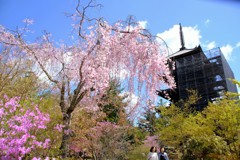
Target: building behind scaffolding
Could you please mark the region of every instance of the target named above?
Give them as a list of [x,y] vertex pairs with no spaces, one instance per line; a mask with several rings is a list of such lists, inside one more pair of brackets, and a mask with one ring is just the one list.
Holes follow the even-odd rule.
[[[192,49],[186,49],[184,43],[183,34],[182,29],[180,24],[180,33],[181,47],[179,51],[169,56],[175,64],[175,70],[172,71],[176,82],[176,90],[168,90],[168,93],[172,101],[178,101],[181,99],[187,99],[188,95],[187,89],[192,89],[197,91],[201,98],[196,105],[196,110],[201,110],[206,107],[209,101],[213,101],[218,98],[221,97],[224,91],[237,92],[237,88],[228,78],[234,78],[234,75],[230,67],[222,53],[219,47],[205,52],[202,49],[200,45]],[[164,94],[159,93],[160,96]]]

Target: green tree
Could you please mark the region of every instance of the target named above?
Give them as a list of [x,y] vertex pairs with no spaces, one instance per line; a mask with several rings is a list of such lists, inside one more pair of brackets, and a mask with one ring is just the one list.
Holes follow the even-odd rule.
[[121,94],[123,90],[123,89],[120,88],[120,83],[116,80],[112,80],[109,85],[108,89],[107,89],[105,94],[103,95],[100,103],[99,104],[100,109],[106,116],[104,119],[104,121],[106,121],[114,123],[121,125],[126,125],[127,123],[127,116],[125,110],[128,104],[126,100],[127,96],[122,96]]
[[189,98],[189,101],[182,103],[185,109],[182,108],[172,104],[169,108],[161,108],[161,118],[159,118],[159,129],[160,139],[167,145],[172,146],[180,152],[182,159],[239,159],[240,147],[239,139],[240,122],[240,102],[238,98],[239,95],[227,93],[223,98],[209,104],[202,112],[192,112],[191,110],[187,110],[188,107],[194,105],[190,102],[194,102],[194,96]]
[[188,99],[184,100],[180,100],[177,104],[172,104],[168,107],[160,106],[158,109],[160,113],[160,117],[157,121],[157,126],[156,126],[160,136],[161,143],[170,145],[176,147],[181,151],[183,151],[184,145],[185,144],[188,137],[188,135],[184,135],[185,129],[185,125],[184,127],[185,121],[198,113],[194,110],[194,104],[198,101],[197,92],[190,90],[188,91],[189,95]]
[[149,133],[151,137],[152,136],[155,134],[156,128],[156,120],[157,120],[156,116],[156,112],[148,108],[143,114],[145,114],[142,116],[144,117],[140,119],[138,123],[138,127],[142,130]]
[[220,155],[224,153],[227,156],[225,157],[232,156],[228,158],[235,159],[240,159],[240,133],[239,135],[240,127],[240,103],[239,99],[238,99],[231,94],[227,93],[225,97],[222,99],[214,103],[210,103],[208,107],[202,112],[201,117],[201,118],[205,118],[205,121],[202,123],[212,129],[213,132],[216,137],[225,144],[224,150],[219,150]]
[[22,100],[23,99],[27,97],[29,97],[33,95],[36,95],[38,87],[39,82],[37,76],[32,72],[31,71],[33,67],[33,63],[29,60],[24,57],[25,55],[20,51],[10,46],[7,47],[0,44],[0,95],[1,97],[5,94],[9,96],[9,97],[20,96]]
[[127,157],[129,160],[139,160],[146,159],[147,155],[149,152],[149,147],[148,147],[143,144],[135,146],[128,154]]

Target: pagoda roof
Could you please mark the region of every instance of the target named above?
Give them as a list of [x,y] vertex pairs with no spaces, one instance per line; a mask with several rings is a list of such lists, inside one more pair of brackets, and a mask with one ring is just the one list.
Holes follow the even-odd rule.
[[176,52],[168,56],[168,58],[178,58],[184,56],[188,56],[186,55],[198,52],[202,52],[202,49],[200,45],[192,49],[183,49]]

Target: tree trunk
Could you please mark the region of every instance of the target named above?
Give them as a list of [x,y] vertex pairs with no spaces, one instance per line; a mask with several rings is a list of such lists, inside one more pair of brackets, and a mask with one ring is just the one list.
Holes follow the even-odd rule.
[[63,158],[67,157],[69,154],[69,141],[70,137],[69,130],[71,118],[71,114],[69,114],[63,113],[63,122],[64,126],[62,132],[62,142],[60,147],[61,151],[61,154]]
[[69,128],[70,130],[70,125],[72,113],[76,107],[80,102],[87,92],[87,90],[85,90],[82,92],[80,92],[84,83],[80,82],[79,83],[77,87],[74,91],[74,94],[71,100],[70,101],[69,105],[67,108],[65,101],[65,83],[62,83],[61,93],[60,102],[60,106],[62,114],[63,122],[64,128],[63,126],[62,135],[62,142],[60,148],[62,157],[64,158],[68,156],[69,156],[69,140],[71,136],[70,134],[71,134]]
[[97,158],[94,150],[92,153],[92,155],[93,159],[96,160],[97,160]]

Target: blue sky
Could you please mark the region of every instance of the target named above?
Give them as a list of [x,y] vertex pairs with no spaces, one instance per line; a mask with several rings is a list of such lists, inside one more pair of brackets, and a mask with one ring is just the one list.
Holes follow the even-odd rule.
[[[101,0],[96,1],[104,6],[96,10],[92,10],[88,13],[92,16],[104,17],[109,23],[114,23],[120,19],[125,20],[129,15],[133,15],[137,21],[139,21],[149,29],[152,34],[161,36],[168,44],[173,51],[177,51],[180,47],[179,36],[179,28],[178,24],[181,23],[183,27],[185,42],[187,48],[191,48],[200,44],[203,48],[205,50],[217,47],[221,48],[233,71],[237,80],[240,80],[240,62],[239,64],[240,56],[240,2],[236,0],[153,0]],[[30,27],[34,32],[27,40],[31,41],[42,34],[44,30],[53,34],[54,39],[58,41],[63,40],[68,43],[71,36],[71,19],[66,17],[64,13],[73,13],[77,1],[63,0],[0,0],[0,24],[10,29],[14,29],[18,26],[23,26],[22,19],[29,18],[35,20],[34,25]]]

